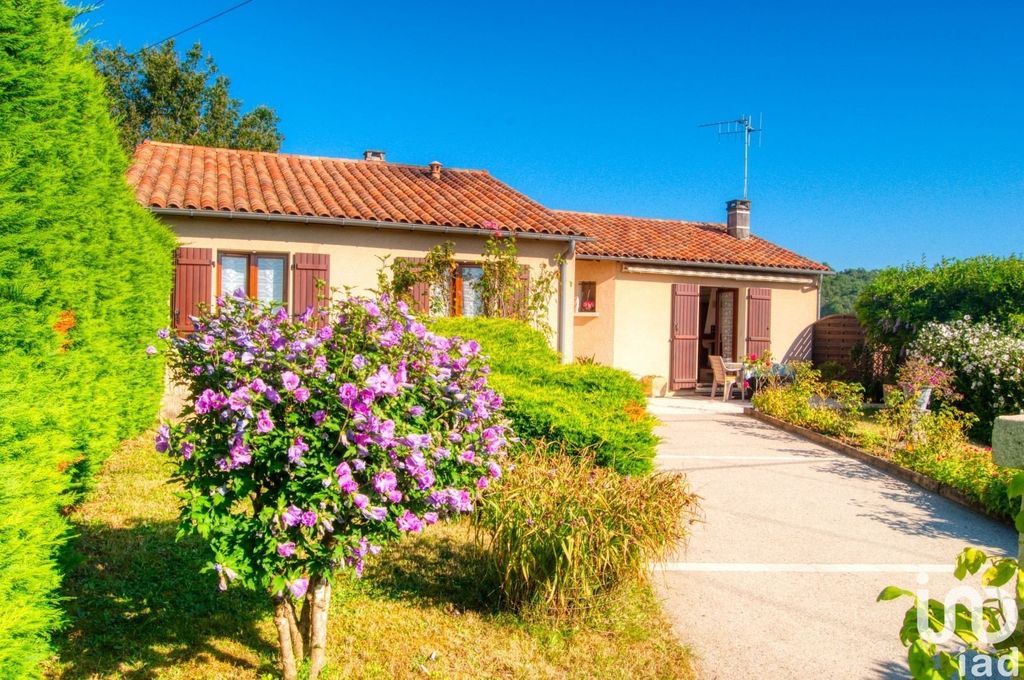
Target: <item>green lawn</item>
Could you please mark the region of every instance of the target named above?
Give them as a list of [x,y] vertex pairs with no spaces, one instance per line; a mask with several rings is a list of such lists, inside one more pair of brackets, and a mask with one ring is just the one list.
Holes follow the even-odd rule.
[[[58,641],[59,653],[46,667],[49,678],[254,678],[276,676],[276,635],[266,597],[240,590],[218,591],[213,576],[198,572],[206,557],[195,541],[175,542],[176,522],[174,487],[165,482],[170,470],[146,437],[126,444],[105,463],[94,492],[70,517],[77,532],[64,592],[69,623]],[[477,548],[464,523],[439,526],[386,552],[361,581],[340,580],[333,602],[329,677],[410,678],[500,677],[505,678],[693,678],[689,654],[677,641],[647,588],[631,593],[582,626],[570,629],[493,610],[485,583],[478,576]]]

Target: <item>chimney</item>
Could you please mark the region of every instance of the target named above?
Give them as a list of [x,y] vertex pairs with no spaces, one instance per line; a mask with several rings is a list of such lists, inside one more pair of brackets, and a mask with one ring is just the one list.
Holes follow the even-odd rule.
[[744,199],[735,199],[727,202],[727,231],[729,235],[741,240],[749,239],[750,233],[750,209],[751,201]]
[[381,150],[364,150],[364,161],[385,162],[385,151]]
[[442,164],[437,161],[432,161],[429,165],[430,172],[431,176],[434,180],[440,180],[441,176]]

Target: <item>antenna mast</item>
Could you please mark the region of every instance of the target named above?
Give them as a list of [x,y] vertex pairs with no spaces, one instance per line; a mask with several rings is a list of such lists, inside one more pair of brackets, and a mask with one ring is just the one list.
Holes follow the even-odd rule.
[[742,198],[747,200],[748,190],[749,166],[749,152],[752,134],[764,132],[761,120],[756,128],[752,123],[752,116],[745,115],[733,120],[720,121],[701,125],[698,127],[717,127],[718,136],[743,134],[743,191]]

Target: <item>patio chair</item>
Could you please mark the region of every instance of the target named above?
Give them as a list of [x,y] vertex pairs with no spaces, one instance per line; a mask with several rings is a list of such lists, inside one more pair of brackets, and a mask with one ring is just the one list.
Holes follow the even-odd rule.
[[711,391],[711,397],[715,398],[715,391],[718,386],[722,386],[723,390],[722,400],[727,401],[730,397],[732,388],[737,385],[740,375],[741,367],[737,368],[727,367],[725,362],[722,356],[712,355],[709,358],[713,373],[713,379]]

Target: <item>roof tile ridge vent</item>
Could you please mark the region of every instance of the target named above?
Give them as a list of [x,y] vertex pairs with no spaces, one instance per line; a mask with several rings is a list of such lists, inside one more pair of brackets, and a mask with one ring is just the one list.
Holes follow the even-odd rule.
[[715,222],[692,220],[680,218],[652,217],[646,217],[633,215],[617,214],[553,208],[549,208],[551,212],[564,215],[578,215],[602,218],[624,219],[628,220],[676,223],[681,223],[690,225],[720,227],[726,227],[725,223],[721,222]]

